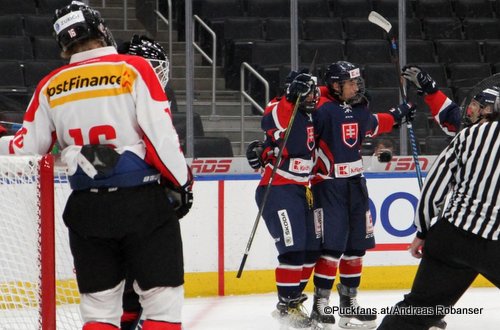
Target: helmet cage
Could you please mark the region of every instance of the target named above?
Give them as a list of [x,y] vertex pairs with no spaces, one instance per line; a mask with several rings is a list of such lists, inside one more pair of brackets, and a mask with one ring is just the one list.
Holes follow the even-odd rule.
[[158,43],[144,36],[139,37],[138,35],[134,35],[130,43],[127,53],[131,55],[137,55],[143,57],[149,61],[156,73],[164,89],[167,84],[169,79],[169,62],[165,51],[162,46]]

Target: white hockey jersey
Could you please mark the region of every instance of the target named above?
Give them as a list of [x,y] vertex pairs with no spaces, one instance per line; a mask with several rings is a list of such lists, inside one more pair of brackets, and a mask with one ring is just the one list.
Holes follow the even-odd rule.
[[103,47],[79,53],[72,56],[69,64],[55,70],[41,80],[36,89],[25,114],[22,128],[12,137],[1,137],[0,142],[0,154],[45,154],[50,152],[55,142],[59,142],[62,152],[62,159],[68,166],[70,176],[77,170],[77,159],[82,145],[91,144],[103,144],[113,146],[118,153],[131,151],[157,170],[175,186],[181,186],[191,181],[191,174],[180,147],[179,139],[171,119],[170,104],[160,83],[151,65],[143,57],[118,54],[114,47]]

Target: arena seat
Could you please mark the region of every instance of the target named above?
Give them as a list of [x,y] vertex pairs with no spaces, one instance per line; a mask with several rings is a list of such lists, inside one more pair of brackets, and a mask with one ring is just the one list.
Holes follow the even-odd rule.
[[483,63],[451,63],[447,65],[448,76],[450,77],[451,85],[452,88],[465,87],[472,87],[480,81],[492,74],[491,66],[490,63]]
[[452,4],[450,0],[416,0],[415,7],[415,13],[418,18],[433,17],[453,17],[454,15]]
[[67,0],[37,0],[38,6],[38,13],[43,14],[48,14],[53,15],[56,9],[58,9],[68,5],[71,1]]
[[24,88],[24,80],[23,71],[21,66],[19,62],[15,61],[7,60],[9,61],[0,61],[0,89],[5,90]]
[[37,11],[36,4],[35,0],[25,0],[21,1],[7,0],[0,0],[0,7],[2,11],[2,15],[15,14],[35,14]]
[[500,39],[500,20],[496,18],[465,18],[463,22],[464,34],[466,39],[477,40],[496,39]]
[[487,17],[492,18],[494,14],[492,3],[494,1],[488,0],[454,0],[455,4],[455,12],[456,16],[462,19],[466,18],[479,17]]
[[298,0],[298,16],[303,19],[311,17],[330,17],[331,15],[328,0]]
[[36,87],[40,80],[48,74],[53,70],[59,68],[66,63],[62,60],[39,60],[35,61],[27,61],[23,63],[24,69],[25,84],[27,88],[32,88]]
[[[373,9],[379,13],[383,16],[387,18],[394,18],[398,17],[398,8],[399,0],[378,0],[373,2]],[[406,18],[412,18],[414,13],[412,4],[414,1],[412,0],[406,0],[405,3]]]
[[[233,157],[233,153],[231,144],[230,140],[226,137],[194,137],[194,158],[207,157]],[[185,142],[181,144],[183,150],[186,150]]]
[[439,62],[449,64],[449,63],[472,62],[481,62],[481,58],[480,47],[478,42],[474,40],[435,40],[436,50]]
[[493,63],[499,62],[500,56],[500,40],[485,40],[483,44],[483,48],[484,62],[488,62]]
[[345,36],[346,40],[365,39],[385,39],[385,33],[383,29],[378,28],[372,23],[365,18],[355,17],[348,17],[343,19]]
[[246,12],[247,16],[252,17],[290,17],[290,5],[288,0],[246,0],[247,4]]
[[18,14],[13,14],[9,15],[4,15],[0,16],[0,35],[5,36],[23,36],[24,32],[23,20],[23,16]]
[[[271,41],[280,40],[290,40],[291,34],[291,26],[289,18],[275,17],[265,18],[265,40]],[[297,29],[298,35],[298,39],[302,39],[302,34],[303,30],[302,29],[301,22],[299,19]]]
[[366,18],[372,10],[372,4],[370,0],[335,0],[333,3],[333,16],[345,18],[346,17],[362,17]]
[[32,37],[34,54],[35,59],[40,60],[58,60],[62,58],[60,56],[61,50],[56,40],[52,37]]
[[27,37],[22,36],[4,37],[0,37],[0,60],[28,60],[33,59],[33,51],[30,39]]
[[[422,34],[422,24],[419,18],[407,17],[406,20],[406,38],[409,39],[422,39],[423,35]],[[389,19],[389,21],[393,27],[397,37],[399,37],[398,23],[398,19],[396,18],[391,18],[393,19]]]
[[52,16],[44,15],[24,15],[24,31],[26,35],[32,37],[37,36],[41,36],[52,37],[54,31],[53,29]]
[[385,87],[383,88],[372,88],[368,89],[369,96],[371,99],[369,105],[370,110],[375,113],[380,112],[385,112],[392,108],[400,103],[400,97],[399,88],[395,87]]
[[407,63],[431,63],[436,61],[436,57],[434,48],[434,44],[431,40],[415,39],[408,39],[406,42],[406,51]]
[[431,40],[442,39],[462,39],[462,24],[460,20],[456,18],[450,17],[427,17],[423,19],[423,30],[425,39]]
[[344,39],[343,32],[343,27],[341,18],[337,17],[326,18],[322,17],[316,17],[304,19],[303,23],[304,35],[304,39],[309,40],[325,40],[332,39],[336,40],[340,39]]
[[306,40],[299,42],[299,54],[300,62],[304,67],[308,67],[312,62],[317,50],[317,56],[315,60],[316,65],[319,66],[327,65],[335,61],[342,60],[344,59],[343,40],[314,40],[312,41]]
[[345,48],[345,54],[348,61],[358,64],[371,63],[387,63],[391,62],[390,46],[388,41],[384,40],[378,40],[359,39],[355,40],[350,40],[346,41]]
[[390,63],[370,63],[365,65],[363,73],[364,78],[368,89],[372,88],[389,87],[399,87],[399,75],[395,68],[394,64]]

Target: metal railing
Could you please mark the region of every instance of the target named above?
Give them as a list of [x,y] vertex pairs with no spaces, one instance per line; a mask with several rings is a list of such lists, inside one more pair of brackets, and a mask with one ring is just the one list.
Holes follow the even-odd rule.
[[250,65],[246,62],[241,63],[240,72],[240,126],[241,132],[240,151],[241,155],[245,154],[245,115],[245,106],[244,101],[247,100],[263,114],[265,109],[259,105],[254,99],[253,97],[246,92],[245,83],[245,71],[248,70],[250,74],[253,74],[257,79],[263,83],[265,90],[265,104],[269,103],[269,84],[267,80],[261,75]]
[[215,32],[197,15],[193,15],[193,23],[199,23],[201,27],[205,29],[209,33],[212,38],[212,58],[210,58],[196,42],[194,37],[197,25],[193,24],[192,37],[193,42],[192,44],[195,49],[212,65],[212,89],[211,112],[211,118],[215,120],[216,114],[216,69],[216,42],[217,38]]
[[[159,8],[159,1],[156,1],[156,8],[154,11],[155,13],[158,17],[160,19],[167,25],[168,29],[168,58],[170,67],[169,74],[169,80],[172,76],[173,60],[172,33],[172,21],[173,23],[172,16],[172,4],[171,0],[168,0],[167,3],[168,11],[167,13],[168,19],[166,18],[160,13]],[[156,31],[159,31],[158,22],[156,26]]]

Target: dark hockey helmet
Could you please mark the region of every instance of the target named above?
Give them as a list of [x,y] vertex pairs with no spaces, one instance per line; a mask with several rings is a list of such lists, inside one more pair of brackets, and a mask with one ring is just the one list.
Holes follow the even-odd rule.
[[[353,97],[348,100],[344,100],[342,94],[343,86],[346,81],[353,80],[357,81],[358,87],[358,94],[363,95],[364,93],[364,81],[361,76],[361,72],[360,68],[352,63],[345,61],[337,61],[337,62],[330,64],[327,69],[324,76],[324,81],[330,93],[335,96],[340,100],[350,103],[350,102],[358,99],[358,95]],[[340,87],[340,91],[333,88],[333,83],[338,83]]]
[[127,53],[131,55],[135,55],[140,56],[146,58],[150,62],[154,69],[164,89],[167,84],[169,77],[169,63],[168,58],[164,49],[159,43],[145,36],[134,35],[131,40],[128,47]]
[[91,8],[82,2],[78,1],[72,1],[69,5],[56,10],[53,19],[53,27],[56,35],[56,39],[63,51],[67,50],[77,42],[93,38],[103,38],[107,46],[117,46],[111,32],[107,27],[99,12]]
[[496,86],[492,86],[482,91],[475,96],[474,96],[473,100],[468,106],[466,110],[466,115],[464,119],[464,125],[469,126],[477,123],[487,115],[492,113],[496,113],[500,112],[500,88]]

